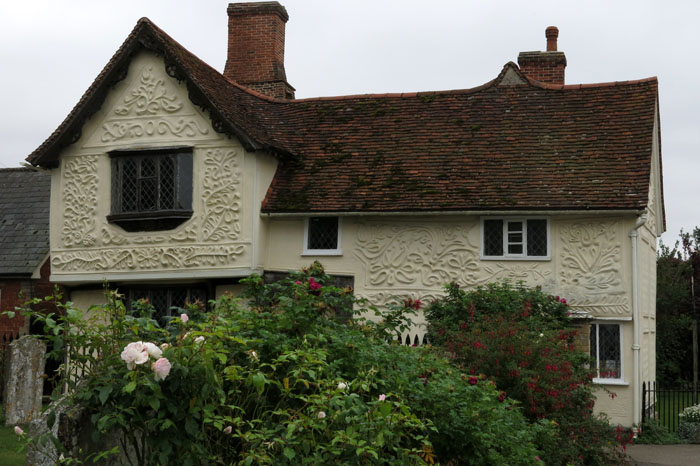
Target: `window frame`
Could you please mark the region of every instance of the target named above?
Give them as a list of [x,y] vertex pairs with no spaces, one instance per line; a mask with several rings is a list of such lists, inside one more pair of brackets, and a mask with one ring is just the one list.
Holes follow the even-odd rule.
[[[591,382],[598,384],[619,385],[629,385],[624,376],[625,372],[624,351],[624,327],[622,322],[612,321],[594,321],[590,323],[590,332],[596,331],[596,342],[598,346],[596,349],[595,361],[591,352],[592,348],[589,347],[589,353],[596,375]],[[620,377],[614,378],[600,377],[600,347],[599,326],[601,325],[615,325],[618,329],[619,344],[620,364]],[[590,340],[590,333],[589,335],[589,342]]]
[[[109,152],[111,173],[110,177],[111,191],[110,212],[106,217],[108,222],[118,225],[128,232],[151,231],[164,231],[174,229],[192,217],[193,213],[192,205],[193,201],[194,182],[193,163],[193,148],[188,146],[180,146],[134,150],[117,150]],[[143,161],[150,157],[159,161],[156,167],[156,183],[157,203],[161,202],[161,195],[163,191],[163,179],[160,173],[161,168],[160,161],[169,158],[173,161],[173,169],[172,208],[164,209],[158,205],[152,210],[125,210],[122,194],[124,190],[123,167],[126,161],[130,159],[136,162],[138,169],[141,169]],[[141,184],[145,178],[138,174],[134,180],[129,180],[136,184],[137,195],[141,193]]]
[[186,283],[178,285],[168,284],[161,285],[155,284],[146,284],[128,285],[119,287],[121,291],[125,296],[126,307],[129,312],[133,311],[133,303],[146,297],[153,306],[153,294],[157,292],[165,292],[167,295],[168,307],[163,310],[156,309],[153,317],[157,320],[163,320],[165,321],[178,316],[172,313],[173,307],[179,307],[173,305],[173,293],[184,288],[187,295],[186,300],[192,304],[191,298],[195,292],[202,291],[205,299],[203,303],[206,311],[210,310],[209,300],[213,294],[211,288],[207,282],[201,283]]
[[320,217],[322,216],[311,216],[304,219],[304,236],[303,241],[302,256],[342,256],[342,217],[338,216],[323,216],[327,218],[336,218],[338,223],[337,232],[337,248],[333,249],[308,249],[310,219]]
[[[551,221],[549,216],[500,216],[498,217],[488,216],[480,218],[480,259],[487,261],[495,260],[516,261],[547,261],[551,260],[552,249],[551,246]],[[544,220],[546,224],[547,254],[543,256],[533,256],[527,255],[527,234],[528,236],[527,223],[529,220]],[[485,255],[485,248],[484,240],[485,230],[485,222],[490,220],[498,220],[502,221],[502,229],[503,241],[502,246],[503,254],[499,256],[493,255]],[[523,253],[519,254],[508,254],[508,223],[514,223],[517,222],[522,222],[523,226],[522,235],[522,241],[517,244],[522,244],[523,249]]]

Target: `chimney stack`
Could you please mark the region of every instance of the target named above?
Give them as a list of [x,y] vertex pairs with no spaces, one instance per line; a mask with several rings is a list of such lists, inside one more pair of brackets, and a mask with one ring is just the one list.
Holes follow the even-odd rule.
[[228,53],[223,75],[242,85],[271,97],[294,99],[294,88],[287,83],[284,62],[285,25],[289,17],[285,8],[276,1],[252,3],[233,3],[228,5]]
[[565,76],[566,58],[564,53],[557,51],[557,42],[559,31],[554,25],[546,28],[545,34],[547,41],[547,51],[543,52],[521,52],[518,57],[518,63],[521,71],[527,76],[540,82],[552,84],[559,84],[563,85],[565,82]]

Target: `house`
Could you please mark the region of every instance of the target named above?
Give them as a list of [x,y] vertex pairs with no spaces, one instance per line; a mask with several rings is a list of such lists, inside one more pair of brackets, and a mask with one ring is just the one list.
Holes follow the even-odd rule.
[[[49,280],[50,271],[49,254],[49,201],[51,177],[45,173],[27,168],[0,169],[0,311],[13,310],[29,299],[52,295],[54,285]],[[30,333],[30,322],[19,314],[12,318],[0,314],[0,355],[9,344],[20,336]]]
[[[641,381],[655,379],[655,241],[664,228],[657,79],[580,85],[564,84],[566,57],[557,48],[557,28],[547,28],[547,52],[521,52],[518,65],[508,62],[491,81],[470,90],[296,99],[284,69],[284,30],[288,12],[277,2],[229,4],[229,55],[223,74],[207,65],[144,17],[63,122],[26,160],[51,172],[51,281],[67,286],[73,302],[84,307],[102,300],[102,282],[108,280],[131,298],[146,297],[164,314],[172,305],[238,291],[238,280],[255,272],[273,276],[320,260],[333,275],[379,306],[402,294],[430,302],[448,281],[473,286],[504,279],[522,281],[567,298],[574,313],[590,318],[587,339],[598,371],[596,382],[618,394],[615,400],[601,394],[597,407],[625,426],[640,422]],[[411,342],[423,339],[421,321],[405,338]]]

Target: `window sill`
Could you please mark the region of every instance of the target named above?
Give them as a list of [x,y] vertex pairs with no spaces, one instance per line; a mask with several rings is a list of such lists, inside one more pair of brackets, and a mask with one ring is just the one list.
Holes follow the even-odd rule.
[[594,378],[592,381],[594,384],[603,385],[629,386],[629,383],[622,379],[612,379]]
[[304,250],[301,255],[302,256],[341,256],[343,255],[342,250]]
[[486,256],[480,255],[480,260],[485,261],[541,261],[551,261],[551,256],[523,256],[519,257],[507,256]]
[[117,225],[128,232],[155,231],[165,231],[174,229],[192,217],[194,211],[190,210],[169,210],[167,211],[135,212],[113,214],[107,215],[107,221]]

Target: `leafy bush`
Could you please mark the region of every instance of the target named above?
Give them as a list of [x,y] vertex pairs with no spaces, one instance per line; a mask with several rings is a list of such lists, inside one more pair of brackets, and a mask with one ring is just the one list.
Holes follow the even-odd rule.
[[669,432],[666,426],[665,426],[655,419],[647,419],[642,425],[638,432],[638,436],[634,441],[635,444],[656,444],[661,445],[682,443],[680,439],[676,433]]
[[700,405],[695,405],[685,408],[679,415],[678,436],[684,441],[690,443],[700,443]]
[[494,464],[525,465],[536,461],[535,439],[551,436],[552,427],[545,423],[528,423],[517,407],[488,381],[464,373],[427,348],[409,348],[390,342],[395,329],[406,324],[407,314],[417,306],[396,306],[378,326],[362,319],[347,320],[356,303],[350,290],[325,286],[329,279],[317,264],[275,284],[265,284],[259,276],[248,279],[249,307],[240,306],[232,296],[221,297],[210,314],[193,305],[162,327],[153,319],[147,302],[139,302],[135,314],[128,313],[116,293],[110,293],[107,307],[90,309],[89,318],[69,307],[64,317],[44,316],[43,321],[54,344],[54,355],[61,357],[59,349],[69,352],[68,364],[63,367],[64,379],[75,401],[90,410],[95,437],[122,435],[123,446],[132,445],[135,464],[421,464],[428,463],[489,465]]
[[556,427],[554,435],[539,437],[538,443],[547,464],[572,464],[589,465],[622,464],[627,460],[623,449],[632,437],[631,431],[610,426],[607,420],[593,415],[594,398],[591,385],[592,374],[588,368],[589,356],[574,348],[576,332],[572,327],[565,299],[548,295],[538,290],[503,283],[490,285],[467,292],[454,285],[447,286],[447,295],[430,306],[425,315],[429,323],[429,340],[446,352],[460,367],[472,374],[482,373],[506,394],[522,403],[525,415],[533,421],[546,420]]

